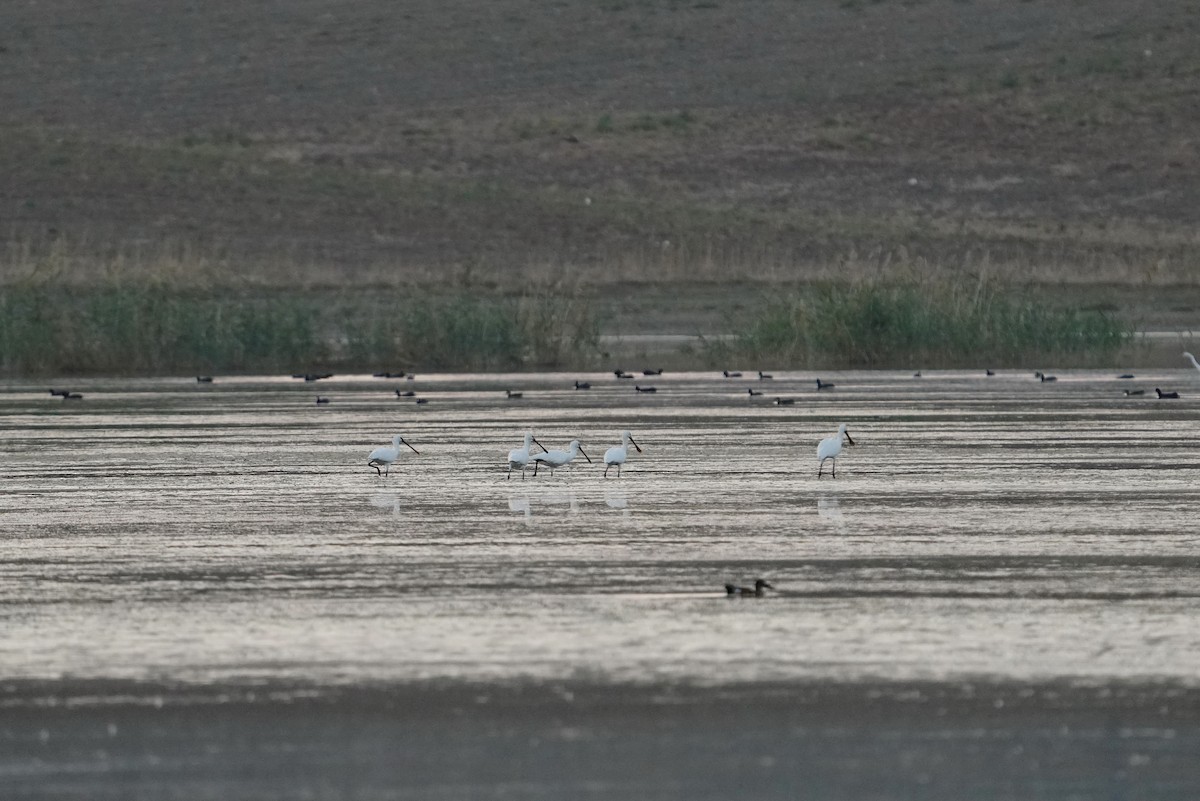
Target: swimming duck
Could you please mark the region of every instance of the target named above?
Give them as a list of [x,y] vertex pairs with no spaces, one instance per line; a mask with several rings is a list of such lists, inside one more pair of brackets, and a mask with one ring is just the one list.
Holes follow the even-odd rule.
[[761,578],[756,580],[753,589],[730,584],[724,584],[727,596],[732,597],[763,597],[765,594],[764,589],[774,589],[773,585]]

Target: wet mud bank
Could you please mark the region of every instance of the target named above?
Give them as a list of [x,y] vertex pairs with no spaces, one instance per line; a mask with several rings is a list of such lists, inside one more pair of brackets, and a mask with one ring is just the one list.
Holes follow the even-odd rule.
[[744,793],[763,798],[1194,798],[1200,786],[1200,689],[1173,684],[1099,684],[995,682],[796,682],[708,687],[672,684],[617,685],[591,682],[501,683],[430,682],[353,687],[276,684],[187,686],[65,680],[6,684],[0,692],[0,792],[7,798],[629,798],[723,798]]

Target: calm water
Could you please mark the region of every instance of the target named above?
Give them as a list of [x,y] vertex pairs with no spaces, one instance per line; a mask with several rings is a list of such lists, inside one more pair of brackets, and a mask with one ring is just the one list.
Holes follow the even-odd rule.
[[[1159,680],[1194,683],[1200,678],[1200,375],[1174,370],[1123,381],[1108,372],[1065,372],[1055,384],[1040,384],[1029,374],[847,372],[820,376],[838,387],[817,394],[812,373],[777,374],[773,382],[684,373],[636,381],[659,389],[647,396],[609,375],[433,375],[408,381],[343,376],[314,385],[284,378],[71,381],[81,401],[60,401],[45,392],[60,382],[0,386],[0,672],[6,678],[122,678],[205,683],[281,679],[326,684],[423,678],[554,678],[711,683],[800,679]],[[618,480],[580,458],[573,472],[505,480],[504,457],[529,429],[549,448],[578,438],[596,463],[627,428],[643,448]],[[815,445],[844,421],[858,445],[843,452],[836,480],[816,477]],[[366,454],[399,432],[417,447],[383,479],[366,467]],[[763,600],[726,600],[722,584],[769,578],[778,591]],[[423,406],[394,397],[398,385],[430,400]],[[1181,401],[1154,400],[1154,386],[1180,390]],[[590,392],[571,389],[576,378],[592,380]],[[1126,388],[1146,388],[1150,397],[1125,397]],[[506,400],[503,389],[524,390],[524,399]],[[795,406],[772,405],[775,396],[796,398]]]

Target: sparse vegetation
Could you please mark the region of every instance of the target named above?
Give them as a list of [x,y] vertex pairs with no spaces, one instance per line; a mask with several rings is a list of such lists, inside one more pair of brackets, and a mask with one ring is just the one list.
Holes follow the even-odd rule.
[[1058,307],[1035,299],[1015,297],[984,281],[974,283],[957,282],[823,284],[767,303],[750,318],[735,341],[710,344],[715,363],[735,359],[798,367],[833,366],[858,367],[940,367],[1031,364],[1069,356],[1071,364],[1106,363],[1130,340],[1130,328],[1105,311]]
[[420,369],[515,369],[585,363],[596,352],[597,322],[587,307],[548,291],[519,297],[487,299],[472,296],[393,292],[306,293],[277,290],[238,293],[122,285],[80,288],[28,285],[0,289],[0,373],[9,374],[105,373],[110,374],[217,372],[285,372],[317,365],[335,369],[369,369],[382,365],[404,365]]

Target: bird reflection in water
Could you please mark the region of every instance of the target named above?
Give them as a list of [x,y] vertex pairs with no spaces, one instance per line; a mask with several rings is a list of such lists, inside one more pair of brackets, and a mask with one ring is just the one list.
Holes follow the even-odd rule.
[[400,500],[397,494],[393,493],[383,493],[372,496],[369,501],[372,506],[384,509],[390,509],[394,516],[399,516],[401,512]]
[[528,496],[510,496],[508,499],[508,507],[511,512],[523,513],[526,522],[532,521],[532,508]]
[[623,517],[629,517],[631,514],[628,504],[628,496],[626,491],[622,488],[606,487],[604,495],[604,501],[606,506],[612,509],[619,511]]
[[839,528],[844,527],[844,522],[842,512],[839,507],[839,501],[837,497],[827,496],[822,496],[817,499],[817,512],[819,517],[830,522],[835,526]]
[[[526,521],[531,521],[533,517],[533,507],[532,500],[537,500],[540,506],[548,506],[567,505],[569,513],[573,514],[579,511],[580,505],[574,492],[556,492],[511,494],[508,498],[508,507],[511,512],[523,513]],[[558,514],[558,511],[550,510],[548,514]]]

